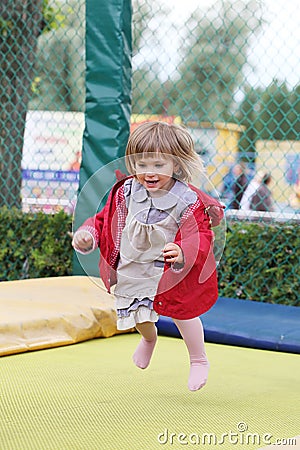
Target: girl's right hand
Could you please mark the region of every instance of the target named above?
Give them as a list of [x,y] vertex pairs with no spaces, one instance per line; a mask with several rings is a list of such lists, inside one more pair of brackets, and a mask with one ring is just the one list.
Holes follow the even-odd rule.
[[72,242],[72,245],[74,248],[84,252],[85,251],[91,250],[93,246],[93,239],[90,233],[84,230],[80,230],[75,232]]

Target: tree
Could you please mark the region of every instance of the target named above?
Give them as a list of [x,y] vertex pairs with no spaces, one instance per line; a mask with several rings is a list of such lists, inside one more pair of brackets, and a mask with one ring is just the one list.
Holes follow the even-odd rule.
[[299,123],[299,105],[300,101],[299,96],[299,86],[290,92],[285,82],[279,82],[278,80],[274,80],[261,94],[259,111],[254,125],[258,139],[281,140],[289,140],[299,139],[299,134],[300,130]]
[[135,56],[139,51],[141,47],[143,41],[148,38],[151,38],[151,34],[149,33],[148,24],[149,20],[153,17],[152,6],[151,4],[140,0],[133,0],[132,4],[133,14],[132,26],[133,24],[132,40],[133,56]]
[[41,34],[59,26],[63,19],[60,11],[49,5],[49,0],[2,0],[0,7],[0,51],[2,58],[1,64],[0,99],[1,103],[0,122],[1,135],[0,148],[0,206],[17,207],[22,208],[21,196],[22,174],[21,165],[26,116],[28,105],[32,92],[38,38]]
[[260,107],[260,101],[262,92],[262,88],[254,88],[251,86],[245,86],[245,93],[244,98],[240,105],[238,110],[236,116],[237,121],[245,127],[245,131],[241,136],[239,142],[239,148],[240,152],[244,155],[246,159],[251,160],[255,157],[255,142],[257,138],[257,130],[255,129],[255,125]]
[[[84,111],[85,105],[85,54],[84,50],[85,26],[85,0],[62,0],[61,11],[64,17],[63,26],[54,28],[46,34],[39,37],[35,70],[36,72],[33,86],[34,94],[30,103],[30,109],[37,110]],[[159,109],[156,92],[160,85],[151,68],[144,63],[134,69],[132,82],[133,112],[150,112],[151,108]],[[162,9],[156,1],[149,3],[142,0],[133,0],[133,61],[145,43],[152,45],[153,35],[148,25],[154,16],[159,17]]]
[[245,96],[239,107],[236,116],[237,121],[247,128],[241,137],[239,144],[240,151],[251,159],[255,158],[255,144],[258,139],[271,140],[298,140],[300,135],[300,124],[298,119],[300,112],[300,84],[290,91],[285,82],[281,82],[274,80],[270,85],[265,88],[254,88],[248,85],[245,89]]
[[162,5],[156,0],[149,2],[142,0],[133,0],[133,58],[132,62],[133,66],[132,79],[132,109],[133,113],[151,114],[162,114],[164,111],[164,90],[158,75],[159,67],[155,59],[155,54],[153,53],[154,59],[148,58],[146,61],[143,57],[142,62],[137,62],[139,58],[139,54],[144,47],[150,48],[154,48],[156,44],[155,25],[152,29],[152,24],[154,20],[159,22],[159,19],[166,16],[168,11],[166,7]]
[[84,111],[85,103],[85,0],[69,0],[59,6],[60,23],[39,37],[36,55],[35,74],[33,86],[33,95],[29,105],[30,109],[35,110],[78,111]]
[[[85,54],[84,50],[85,26],[85,0],[62,0],[60,11],[64,19],[62,24],[49,30],[46,34],[42,34],[39,38],[36,58],[35,75],[33,86],[33,95],[29,105],[30,109],[37,110],[84,111],[85,103]],[[163,109],[162,102],[158,97],[162,91],[160,81],[157,75],[158,67],[155,61],[136,63],[141,49],[145,46],[151,46],[155,44],[155,38],[153,31],[149,25],[154,18],[156,19],[166,14],[165,8],[156,1],[149,3],[142,0],[133,0],[133,37],[132,41],[133,49],[133,64],[132,97],[133,113],[161,113]]]
[[156,75],[156,73],[152,70],[145,68],[136,69],[133,73],[132,82],[132,112],[138,114],[162,114],[164,110],[164,106],[163,103],[164,99],[163,94],[163,88],[162,84]]
[[0,33],[1,71],[0,94],[1,103],[0,122],[1,133],[0,160],[1,169],[0,176],[0,206],[6,205],[10,207],[14,206],[21,207],[21,184],[22,180],[21,165],[23,142],[27,107],[30,95],[34,70],[35,55],[38,37],[41,33],[45,25],[43,17],[43,0],[31,0],[30,2],[22,0],[2,0],[0,7],[1,28]]
[[262,22],[261,14],[257,0],[239,0],[233,3],[228,1],[217,1],[203,16],[197,11],[193,13],[188,21],[188,34],[185,38],[182,50],[183,57],[178,72],[178,79],[174,88],[170,93],[171,101],[170,112],[179,111],[186,120],[195,120],[212,122],[229,119],[232,115],[234,100],[234,95],[243,80],[242,70],[247,60],[247,52],[251,38],[258,32]]

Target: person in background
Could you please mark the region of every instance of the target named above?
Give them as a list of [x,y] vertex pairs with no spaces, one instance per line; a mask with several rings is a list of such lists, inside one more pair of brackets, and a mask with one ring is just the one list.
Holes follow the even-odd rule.
[[290,200],[290,205],[295,211],[300,210],[300,176],[294,186],[294,193],[291,195]]
[[250,209],[256,211],[267,211],[269,212],[274,211],[271,189],[270,191],[269,186],[272,180],[270,173],[266,173],[263,177],[261,183],[252,196],[250,202]]
[[250,204],[251,198],[256,191],[259,187],[265,174],[263,171],[258,171],[253,178],[249,183],[244,192],[240,202],[240,209],[243,210],[250,210]]
[[246,173],[246,168],[244,162],[239,162],[241,163],[236,164],[233,169],[234,181],[232,185],[232,190],[233,198],[230,204],[229,208],[232,209],[240,209],[240,203],[248,184],[248,180],[245,171]]

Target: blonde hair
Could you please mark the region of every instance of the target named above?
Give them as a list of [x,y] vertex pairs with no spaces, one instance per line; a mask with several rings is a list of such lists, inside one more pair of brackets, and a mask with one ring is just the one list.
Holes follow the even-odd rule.
[[153,122],[146,122],[138,126],[130,135],[126,149],[126,167],[130,174],[135,175],[135,165],[138,156],[142,157],[150,153],[155,154],[170,155],[174,157],[174,162],[180,169],[173,175],[177,178],[183,181],[190,181],[196,171],[203,171],[203,167],[201,159],[194,149],[194,144],[191,136],[186,127],[159,121]]

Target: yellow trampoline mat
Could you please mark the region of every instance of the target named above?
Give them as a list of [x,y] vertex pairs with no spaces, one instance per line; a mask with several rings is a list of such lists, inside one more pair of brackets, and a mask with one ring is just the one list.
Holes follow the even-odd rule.
[[[183,341],[175,338],[160,336],[150,367],[144,371],[135,367],[130,358],[140,338],[136,333],[103,339],[95,339],[74,345],[2,357],[1,362],[1,415],[0,450],[108,450],[209,449],[257,449],[273,443],[278,439],[286,439],[298,435],[300,430],[300,360],[299,355],[210,344],[206,344],[211,367],[208,385],[200,391],[193,393],[187,390],[188,358]],[[299,448],[299,443],[290,448]]]

